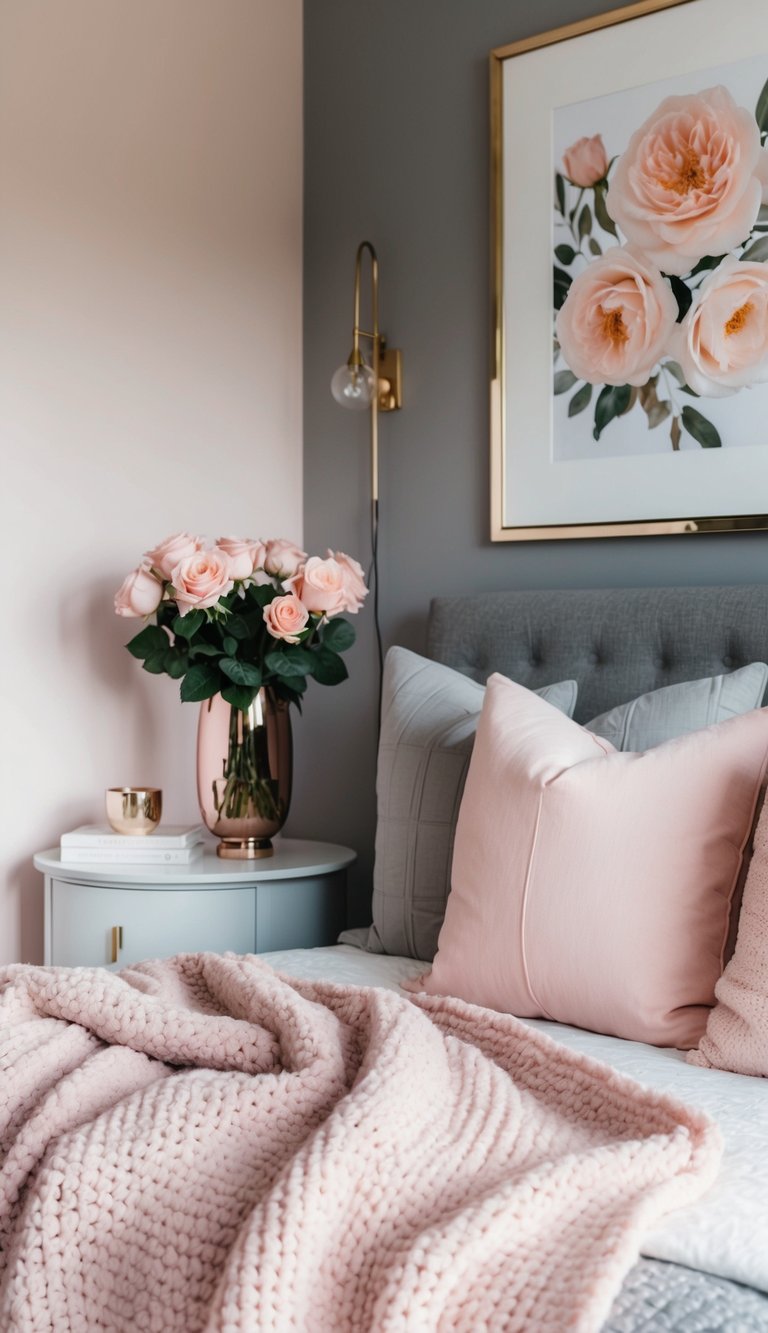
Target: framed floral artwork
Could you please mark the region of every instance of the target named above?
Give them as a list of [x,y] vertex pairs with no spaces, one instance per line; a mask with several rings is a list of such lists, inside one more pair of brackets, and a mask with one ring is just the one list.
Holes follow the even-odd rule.
[[768,36],[763,0],[643,0],[633,5],[496,50],[491,54],[494,347],[491,393],[492,538],[507,540],[683,533],[768,527]]

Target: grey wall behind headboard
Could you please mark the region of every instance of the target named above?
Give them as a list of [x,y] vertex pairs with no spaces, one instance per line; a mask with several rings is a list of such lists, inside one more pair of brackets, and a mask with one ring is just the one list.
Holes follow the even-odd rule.
[[[423,651],[429,599],[490,590],[758,583],[768,582],[768,537],[754,534],[493,545],[489,540],[488,377],[490,338],[488,212],[488,53],[498,45],[606,10],[609,4],[584,0],[391,0],[379,7],[354,0],[308,0],[305,6],[305,536],[310,549],[343,548],[366,562],[368,461],[365,420],[336,408],[327,388],[332,372],[350,351],[354,249],[365,236],[377,245],[381,263],[382,324],[392,343],[404,349],[405,408],[381,423],[381,605],[385,640]],[[361,853],[353,884],[352,920],[367,919],[375,817],[375,659],[370,610],[358,616],[359,642],[348,656],[351,679],[332,691],[312,686],[296,728],[296,789],[289,831],[350,843]],[[768,466],[765,495],[755,499],[758,509],[768,507]]]

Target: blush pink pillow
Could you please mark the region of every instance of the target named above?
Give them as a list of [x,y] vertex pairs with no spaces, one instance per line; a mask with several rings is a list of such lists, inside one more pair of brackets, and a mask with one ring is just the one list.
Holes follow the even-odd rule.
[[768,1076],[768,802],[763,808],[756,832],[754,850],[747,878],[739,921],[736,949],[715,989],[717,1003],[708,1020],[706,1031],[697,1050],[688,1053],[690,1063],[751,1075]]
[[496,674],[489,681],[457,826],[450,893],[434,965],[418,987],[432,994],[448,994],[521,1017],[543,1017],[639,1041],[688,1048],[701,1038],[724,961],[731,901],[750,830],[768,754],[768,709],[761,709],[660,745],[644,753],[621,753],[522,687]]

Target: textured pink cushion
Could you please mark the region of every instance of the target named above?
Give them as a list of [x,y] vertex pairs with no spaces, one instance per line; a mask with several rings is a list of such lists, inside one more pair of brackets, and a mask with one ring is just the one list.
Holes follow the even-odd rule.
[[702,1035],[723,963],[731,900],[749,833],[768,753],[768,709],[762,709],[664,743],[642,754],[619,752],[522,687],[494,674],[489,682],[457,826],[450,898],[432,970],[421,984],[431,994],[448,994],[521,1017],[543,1017],[658,1045],[693,1047]]
[[746,1074],[768,1077],[768,802],[763,808],[756,832],[754,850],[747,878],[739,921],[736,949],[715,989],[717,1004],[709,1016],[706,1031],[697,1050],[689,1053],[688,1059],[691,1063]]

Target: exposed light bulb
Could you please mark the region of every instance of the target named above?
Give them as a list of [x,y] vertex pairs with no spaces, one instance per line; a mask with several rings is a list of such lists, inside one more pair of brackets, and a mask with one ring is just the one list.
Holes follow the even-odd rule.
[[331,393],[338,404],[351,410],[360,411],[368,409],[373,399],[376,383],[373,370],[365,364],[354,364],[344,363],[334,374],[331,381]]

